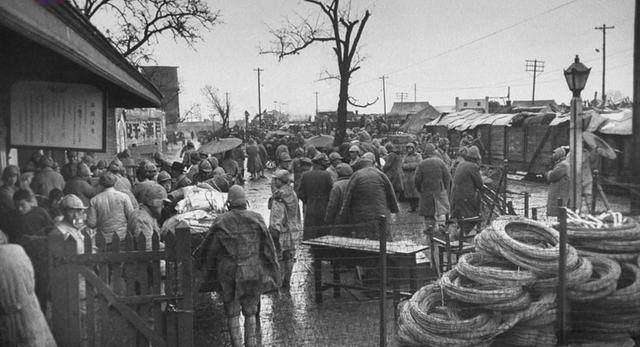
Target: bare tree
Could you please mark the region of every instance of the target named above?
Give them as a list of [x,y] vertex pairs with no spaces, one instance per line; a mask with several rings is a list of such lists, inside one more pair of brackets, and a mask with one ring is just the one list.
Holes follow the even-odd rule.
[[349,96],[349,82],[352,74],[360,68],[360,64],[363,60],[357,53],[360,40],[366,24],[370,16],[369,10],[365,11],[360,19],[352,19],[350,2],[341,7],[340,0],[325,1],[319,0],[304,0],[305,2],[315,6],[320,12],[320,16],[301,18],[297,24],[287,20],[283,27],[278,29],[269,29],[274,38],[269,49],[261,49],[260,54],[275,54],[280,61],[287,56],[296,55],[314,43],[332,43],[334,52],[337,58],[338,68],[338,75],[328,74],[327,78],[333,78],[338,79],[340,84],[337,114],[337,127],[335,145],[341,144],[346,136],[346,126],[347,104],[357,107],[368,107],[378,100],[363,104],[358,104],[355,98]]
[[193,48],[195,43],[202,39],[201,33],[202,29],[211,30],[213,26],[221,21],[220,10],[210,10],[205,0],[70,0],[88,19],[93,20],[103,16],[115,21],[114,27],[104,29],[106,37],[133,63],[137,64],[143,61],[151,61],[153,52],[152,46],[158,42],[160,36],[171,35],[175,42],[181,40]]
[[209,103],[209,105],[213,114],[217,114],[221,117],[222,129],[229,130],[229,121],[230,111],[231,105],[227,96],[223,101],[219,96],[219,91],[215,88],[210,85],[206,85],[201,91]]

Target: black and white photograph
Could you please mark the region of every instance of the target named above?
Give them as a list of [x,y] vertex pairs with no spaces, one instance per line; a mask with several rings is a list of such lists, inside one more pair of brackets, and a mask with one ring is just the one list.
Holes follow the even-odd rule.
[[616,347],[640,347],[640,0],[0,0],[0,347]]

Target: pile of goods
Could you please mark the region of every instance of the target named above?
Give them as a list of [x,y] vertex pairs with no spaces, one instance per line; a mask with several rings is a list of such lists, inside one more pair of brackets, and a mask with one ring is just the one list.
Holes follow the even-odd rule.
[[640,254],[640,226],[634,221],[615,212],[607,212],[597,216],[581,215],[568,211],[567,218],[567,230],[568,242],[577,249],[579,254],[585,256],[599,256],[592,259],[593,267],[592,278],[587,282],[568,291],[571,302],[572,333],[575,340],[596,341],[610,341],[640,335],[640,267],[638,255]]
[[[558,281],[559,245],[559,235],[556,230],[538,222],[518,217],[500,217],[475,238],[476,253],[469,253],[462,256],[455,268],[445,273],[437,283],[424,287],[402,306],[398,334],[403,345],[413,346],[556,346],[556,318],[558,311],[556,296]],[[607,329],[614,331],[616,335],[598,336],[601,342],[605,338],[626,338],[635,333],[631,326],[640,327],[640,310],[631,308],[634,302],[640,302],[640,276],[640,268],[629,263],[621,269],[616,262],[601,256],[582,257],[576,249],[567,245],[567,284],[569,301],[586,302],[593,315],[579,314],[574,315],[575,327],[600,333]],[[631,285],[627,282],[630,275],[634,280]],[[627,322],[618,325],[623,317]]]
[[602,255],[611,259],[624,262],[632,262],[637,258],[640,251],[640,228],[635,221],[628,218],[624,218],[620,213],[612,212],[608,212],[597,216],[585,215],[579,215],[567,210],[567,235],[570,244],[577,248],[581,255]]
[[164,222],[162,227],[161,234],[169,232],[174,233],[177,228],[187,226],[191,228],[191,234],[202,235],[206,233],[218,214],[223,214],[226,210],[227,193],[223,193],[216,190],[207,185],[200,185],[198,186],[188,186],[172,192],[170,198],[178,201],[175,207],[178,214],[173,216]]

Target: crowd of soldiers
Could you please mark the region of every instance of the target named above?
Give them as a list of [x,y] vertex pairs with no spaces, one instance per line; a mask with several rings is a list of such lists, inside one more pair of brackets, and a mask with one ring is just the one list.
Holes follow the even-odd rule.
[[[169,163],[158,153],[150,160],[134,162],[126,151],[109,162],[92,160],[90,156],[79,158],[78,153],[69,150],[66,163],[60,167],[49,155],[35,155],[23,169],[11,165],[4,169],[0,191],[0,230],[4,231],[8,242],[22,245],[34,264],[37,296],[43,308],[47,307],[48,296],[46,243],[36,242],[55,232],[76,240],[79,253],[83,253],[85,232],[103,237],[108,252],[117,241],[132,235],[136,241],[142,233],[149,250],[153,233],[159,233],[162,222],[175,213],[173,209],[183,187],[194,184],[205,185],[228,194],[227,213],[217,217],[195,256],[198,264],[215,268],[234,345],[241,346],[240,312],[245,315],[244,338],[246,346],[255,346],[255,315],[260,294],[271,289],[290,288],[296,248],[301,239],[307,240],[328,234],[376,240],[379,236],[372,224],[380,216],[399,212],[398,199],[408,200],[412,210],[425,217],[432,230],[437,222],[449,216],[463,218],[477,215],[479,207],[477,192],[482,185],[479,170],[480,153],[476,146],[463,147],[454,160],[449,158],[447,139],[405,144],[406,151],[401,151],[397,145],[374,139],[364,130],[342,145],[331,148],[317,148],[305,144],[304,137],[296,136],[271,144],[273,155],[260,140],[250,140],[246,146],[215,155],[199,152],[189,141],[181,153],[183,160]],[[245,153],[251,180],[263,178],[265,168],[274,169],[269,201],[270,217],[267,224],[258,213],[248,210],[244,182]]]

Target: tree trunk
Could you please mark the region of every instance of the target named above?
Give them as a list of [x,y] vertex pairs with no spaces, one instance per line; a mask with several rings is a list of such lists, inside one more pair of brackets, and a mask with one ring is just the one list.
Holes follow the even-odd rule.
[[346,137],[346,128],[347,112],[348,96],[349,78],[349,74],[341,74],[340,84],[339,99],[337,113],[336,134],[335,132],[334,146],[340,146],[344,141]]

